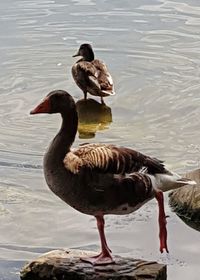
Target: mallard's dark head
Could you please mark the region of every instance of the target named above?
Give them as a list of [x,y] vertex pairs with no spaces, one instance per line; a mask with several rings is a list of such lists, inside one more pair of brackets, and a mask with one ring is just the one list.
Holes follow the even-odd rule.
[[72,56],[74,57],[78,56],[82,56],[84,60],[89,61],[95,60],[94,59],[94,53],[91,45],[89,44],[82,44],[79,49],[77,53],[74,55]]

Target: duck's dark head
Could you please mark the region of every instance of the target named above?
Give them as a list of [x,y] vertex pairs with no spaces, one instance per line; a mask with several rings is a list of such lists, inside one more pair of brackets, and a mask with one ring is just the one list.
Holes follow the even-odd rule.
[[72,111],[76,110],[76,106],[74,101],[70,94],[63,90],[57,90],[50,92],[39,105],[34,108],[30,113],[31,114],[36,114],[45,113],[52,114],[57,113],[66,114],[71,112]]
[[91,45],[89,44],[82,44],[79,49],[77,53],[74,55],[72,56],[74,57],[78,56],[82,56],[84,60],[89,61],[95,60],[94,59],[94,53]]

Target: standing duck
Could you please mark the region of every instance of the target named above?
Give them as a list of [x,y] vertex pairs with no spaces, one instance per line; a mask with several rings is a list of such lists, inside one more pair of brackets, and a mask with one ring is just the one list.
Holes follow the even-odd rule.
[[101,97],[101,103],[104,104],[103,97],[110,96],[115,94],[114,90],[113,81],[111,76],[104,62],[94,58],[94,53],[91,44],[82,44],[79,49],[77,53],[72,57],[81,56],[82,58],[75,63],[72,68],[72,74],[75,81],[79,88],[83,91],[85,100],[87,97],[87,91],[92,95]]
[[113,145],[99,144],[85,144],[74,150],[71,149],[77,131],[78,119],[75,102],[71,96],[65,91],[61,90],[57,90],[49,93],[46,97],[36,108],[31,111],[31,114],[47,113],[49,114],[60,113],[62,118],[62,124],[59,131],[51,143],[44,157],[44,173],[47,184],[52,191],[70,206],[85,214],[92,215],[96,218],[101,244],[101,253],[96,256],[83,259],[95,265],[115,263],[107,243],[104,231],[104,215],[111,214],[121,215],[130,213],[136,210],[149,200],[155,197],[158,201],[159,211],[160,241],[160,251],[163,252],[164,248],[168,253],[167,242],[166,217],[165,216],[163,198],[163,191],[177,188],[188,184],[192,185],[196,182],[181,177],[168,171],[160,160],[145,155],[132,149]]

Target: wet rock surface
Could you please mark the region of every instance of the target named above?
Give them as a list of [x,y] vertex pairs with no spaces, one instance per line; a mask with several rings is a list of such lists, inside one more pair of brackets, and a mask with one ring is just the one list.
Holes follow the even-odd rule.
[[116,264],[109,265],[103,266],[92,266],[91,264],[84,262],[80,259],[82,257],[95,255],[97,253],[87,251],[66,249],[68,250],[57,250],[51,251],[41,256],[23,267],[20,275],[22,280],[45,280],[49,279],[54,280],[65,280],[65,279],[69,280],[73,279],[82,280],[82,279],[87,280],[93,279],[100,280],[107,280],[116,279],[127,280],[125,279],[134,280],[144,280],[148,279],[157,280],[163,280],[167,279],[166,270],[166,265],[160,264],[156,262],[149,262],[141,260],[130,258],[126,258],[118,256],[115,256]]
[[174,191],[169,194],[170,201],[170,205],[172,208],[181,219],[187,224],[193,228],[200,231],[200,169],[196,169],[198,170],[191,171],[184,175],[186,177],[192,179],[196,181],[197,185],[193,186],[186,186],[181,188]]

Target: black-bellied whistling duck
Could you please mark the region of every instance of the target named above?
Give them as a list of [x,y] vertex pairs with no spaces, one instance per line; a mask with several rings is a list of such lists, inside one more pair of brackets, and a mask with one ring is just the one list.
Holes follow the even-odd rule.
[[101,101],[104,105],[103,97],[110,96],[115,94],[114,89],[112,77],[108,71],[106,64],[104,62],[94,58],[94,53],[91,44],[82,44],[79,49],[77,53],[72,57],[81,56],[82,58],[75,63],[72,67],[72,74],[74,79],[76,83],[83,92],[85,100],[87,97],[87,93],[90,93],[92,95],[101,97]]
[[166,250],[168,253],[167,242],[166,217],[165,216],[163,198],[163,191],[177,188],[188,184],[192,185],[196,182],[181,177],[168,171],[160,160],[145,155],[132,149],[113,145],[99,144],[85,144],[74,150],[71,149],[77,130],[78,120],[75,102],[71,96],[66,92],[62,90],[57,90],[49,93],[46,97],[36,108],[31,111],[31,114],[47,113],[51,114],[60,113],[62,118],[62,124],[59,131],[51,143],[44,157],[44,172],[46,181],[50,189],[58,196],[69,205],[79,211],[85,214],[92,215],[96,218],[101,242],[101,253],[97,256],[91,257],[83,260],[90,262],[95,265],[106,264],[114,262],[104,234],[104,215],[109,214],[114,214],[119,215],[128,214],[136,210],[149,200],[155,197],[158,201],[159,209],[160,243],[160,251]]

